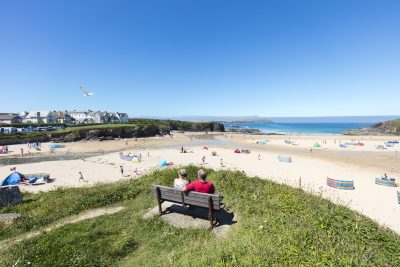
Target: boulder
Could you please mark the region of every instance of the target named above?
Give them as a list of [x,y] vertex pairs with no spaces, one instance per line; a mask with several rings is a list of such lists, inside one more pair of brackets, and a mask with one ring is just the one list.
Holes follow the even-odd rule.
[[12,205],[15,205],[21,202],[22,200],[22,196],[20,190],[18,186],[4,186],[0,187],[0,207]]
[[14,213],[10,213],[8,214],[0,214],[0,223],[3,223],[5,225],[9,225],[13,223],[19,219],[21,215],[22,214]]

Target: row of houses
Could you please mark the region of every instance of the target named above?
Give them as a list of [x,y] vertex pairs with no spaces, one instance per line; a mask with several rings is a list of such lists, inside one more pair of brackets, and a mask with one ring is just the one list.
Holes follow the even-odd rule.
[[17,113],[0,113],[0,123],[4,124],[21,123],[63,123],[69,125],[77,124],[108,123],[128,123],[129,119],[128,115],[126,113],[114,112],[90,111],[92,110],[81,111],[36,111]]

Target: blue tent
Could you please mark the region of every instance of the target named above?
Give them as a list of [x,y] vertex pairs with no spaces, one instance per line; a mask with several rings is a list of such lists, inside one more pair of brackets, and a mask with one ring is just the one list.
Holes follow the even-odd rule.
[[159,164],[159,166],[164,167],[168,165],[166,160],[162,160]]
[[24,179],[24,175],[20,174],[22,173],[14,172],[8,176],[2,181],[1,186],[3,186],[14,185],[19,184],[21,179]]

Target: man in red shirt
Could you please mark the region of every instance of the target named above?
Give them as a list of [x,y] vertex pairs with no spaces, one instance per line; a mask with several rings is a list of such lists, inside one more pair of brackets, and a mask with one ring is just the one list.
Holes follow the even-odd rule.
[[181,190],[186,191],[193,191],[203,193],[213,194],[215,191],[215,189],[213,183],[209,182],[206,181],[206,179],[207,173],[202,169],[201,168],[198,172],[198,180],[193,182],[186,186]]

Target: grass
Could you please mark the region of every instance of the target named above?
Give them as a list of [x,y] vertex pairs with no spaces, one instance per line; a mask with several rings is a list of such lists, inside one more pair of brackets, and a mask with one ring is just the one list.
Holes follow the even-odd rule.
[[155,132],[159,134],[167,132],[171,130],[194,131],[224,131],[224,127],[223,124],[215,122],[192,122],[168,120],[137,119],[131,119],[127,124],[101,124],[79,125],[49,132],[35,132],[29,133],[7,134],[0,134],[0,139],[22,139],[43,137],[47,135],[54,137],[59,137],[69,135],[74,135],[79,136],[79,131],[102,130],[137,128],[141,128],[145,136],[153,136]]
[[[24,266],[30,262],[32,266],[161,266],[169,265],[178,266],[270,266],[313,266],[318,265],[351,266],[398,266],[400,262],[400,237],[391,231],[380,227],[371,220],[342,206],[335,205],[328,201],[293,188],[256,178],[249,178],[238,172],[209,170],[209,177],[224,196],[224,200],[229,208],[235,212],[238,217],[238,223],[233,225],[230,234],[225,238],[217,239],[207,230],[178,229],[166,224],[159,218],[144,220],[142,216],[155,202],[150,192],[150,185],[155,183],[160,184],[171,185],[177,170],[168,169],[149,174],[136,181],[132,180],[82,189],[74,188],[26,196],[26,201],[18,206],[0,209],[0,213],[7,212],[21,212],[23,218],[17,225],[0,227],[2,231],[0,239],[16,236],[38,226],[45,226],[68,215],[75,214],[88,209],[112,205],[125,205],[126,209],[113,215],[100,217],[65,226],[20,243],[3,251],[0,260],[0,266],[11,266],[20,258],[18,266]],[[197,168],[191,166],[187,167],[191,178],[195,175]]]

